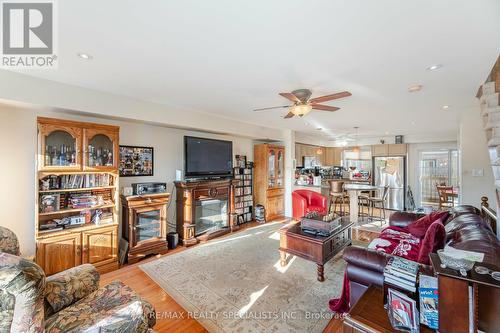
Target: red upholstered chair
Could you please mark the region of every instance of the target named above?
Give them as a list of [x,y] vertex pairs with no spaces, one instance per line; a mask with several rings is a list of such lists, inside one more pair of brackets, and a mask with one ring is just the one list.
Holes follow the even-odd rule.
[[326,214],[328,209],[327,204],[327,198],[324,196],[314,191],[308,190],[297,190],[292,193],[293,214],[293,218],[298,220],[303,217],[308,213],[313,211],[317,211],[321,214]]

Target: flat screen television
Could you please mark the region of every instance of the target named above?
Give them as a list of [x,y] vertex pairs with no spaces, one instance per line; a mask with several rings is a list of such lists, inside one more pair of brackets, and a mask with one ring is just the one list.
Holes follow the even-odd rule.
[[184,138],[184,155],[185,159],[184,168],[184,172],[186,179],[193,178],[209,178],[224,177],[222,178],[232,177],[233,173],[233,163],[232,142],[228,141],[186,136]]

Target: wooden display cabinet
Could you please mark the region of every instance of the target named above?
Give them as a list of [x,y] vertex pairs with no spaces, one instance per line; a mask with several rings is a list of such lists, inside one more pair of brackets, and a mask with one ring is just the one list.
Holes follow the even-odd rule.
[[284,178],[285,148],[282,146],[267,144],[254,145],[254,182],[255,204],[260,204],[265,207],[266,215],[266,220],[274,219],[283,216],[284,212]]
[[[37,244],[36,261],[48,275],[85,263],[92,263],[101,273],[118,268],[118,161],[119,127],[90,123],[40,117],[38,117],[38,171],[36,180],[38,196],[35,208],[37,212],[35,236]],[[54,225],[56,221],[79,217],[84,218],[85,223],[72,225],[66,224],[64,229],[56,228],[42,231],[41,226]],[[90,144],[99,150],[99,154],[105,153],[108,163],[90,163],[88,148]],[[92,217],[96,218],[99,209],[107,218],[92,221]],[[51,205],[49,210],[46,209],[46,199],[58,204]],[[81,204],[90,197],[94,199],[88,204]],[[72,201],[78,199],[82,201],[76,203]]]
[[170,193],[160,193],[156,194],[129,196],[121,196],[122,210],[122,238],[128,241],[128,262],[133,263],[151,254],[162,254],[168,252],[168,246],[166,238],[167,232],[167,207],[170,197]]
[[84,170],[94,171],[113,170],[118,168],[119,152],[118,137],[118,133],[115,131],[106,130],[101,128],[86,128],[83,132],[83,144],[84,152],[83,156],[84,164]]

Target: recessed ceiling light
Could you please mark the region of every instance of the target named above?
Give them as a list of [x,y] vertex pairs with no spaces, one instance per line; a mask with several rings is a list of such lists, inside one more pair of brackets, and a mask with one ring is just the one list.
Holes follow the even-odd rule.
[[415,125],[416,124],[414,120],[413,122],[412,120],[411,125]]
[[443,105],[443,107],[442,107],[444,110],[449,109],[450,106],[448,105]]
[[421,85],[413,85],[409,87],[408,90],[410,92],[417,92],[421,90],[423,86]]
[[84,53],[79,53],[77,54],[79,58],[87,60],[89,60],[93,58],[90,54]]
[[441,64],[434,64],[426,68],[427,70],[434,71],[439,69],[443,67],[443,65]]

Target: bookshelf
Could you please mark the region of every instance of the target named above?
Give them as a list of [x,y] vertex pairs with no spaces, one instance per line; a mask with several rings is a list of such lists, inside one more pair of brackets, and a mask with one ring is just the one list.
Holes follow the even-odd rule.
[[118,240],[119,182],[118,163],[119,127],[92,123],[79,122],[57,119],[40,117],[37,119],[38,131],[37,189],[35,234],[36,238],[36,261],[48,275],[85,263],[91,263],[102,273],[118,268]]
[[253,163],[251,162],[246,163],[244,168],[236,167],[234,169],[234,178],[239,181],[235,188],[235,199],[234,197],[235,206],[236,222],[238,225],[252,221],[254,219],[253,188]]

